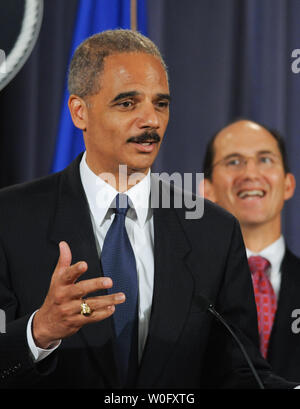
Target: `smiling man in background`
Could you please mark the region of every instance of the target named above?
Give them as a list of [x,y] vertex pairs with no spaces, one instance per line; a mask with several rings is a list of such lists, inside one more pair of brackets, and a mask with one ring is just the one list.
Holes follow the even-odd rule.
[[240,223],[247,252],[248,261],[253,281],[258,314],[261,353],[271,364],[275,372],[289,379],[300,380],[299,365],[300,361],[299,338],[291,331],[292,311],[299,308],[300,278],[300,260],[287,249],[282,235],[281,222],[281,214],[285,201],[292,197],[295,189],[295,177],[289,170],[284,142],[279,134],[249,120],[239,120],[230,124],[218,132],[208,144],[204,162],[204,196],[220,205],[237,217]]

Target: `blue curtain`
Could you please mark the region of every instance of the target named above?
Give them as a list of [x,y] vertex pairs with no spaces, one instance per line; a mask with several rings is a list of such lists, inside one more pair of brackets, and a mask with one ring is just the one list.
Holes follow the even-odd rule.
[[[108,29],[121,28],[130,28],[130,0],[80,0],[78,6],[78,11],[70,56],[70,60],[78,45],[89,36]],[[84,144],[82,135],[82,131],[78,129],[73,125],[67,104],[69,96],[67,88],[67,78],[66,82],[59,126],[53,163],[51,171],[54,172],[64,169],[78,154],[84,150]],[[137,0],[137,30],[147,35],[146,24],[147,20],[145,0]]]

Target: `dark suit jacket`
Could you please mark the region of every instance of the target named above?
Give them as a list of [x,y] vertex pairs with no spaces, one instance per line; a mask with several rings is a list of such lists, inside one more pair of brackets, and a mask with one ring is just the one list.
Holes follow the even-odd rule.
[[[251,280],[238,222],[232,216],[210,202],[206,202],[203,217],[197,220],[185,220],[185,208],[154,209],[155,276],[153,300],[148,336],[135,387],[143,388],[258,387],[237,345],[223,328],[203,307],[197,296],[203,294],[210,299],[221,314],[238,331],[249,354],[267,386],[285,388],[291,385],[271,374],[268,366],[258,352],[257,319]],[[62,345],[52,354],[40,363],[34,365],[26,340],[26,326],[30,314],[41,306],[49,288],[50,280],[58,259],[58,244],[62,239],[69,243],[73,256],[73,261],[86,260],[89,268],[82,278],[86,279],[102,275],[101,266],[98,256],[88,206],[79,175],[79,157],[64,171],[34,182],[5,189],[0,192],[0,308],[5,310],[7,317],[7,333],[0,335],[0,383],[5,387],[94,388],[118,388],[120,384],[113,354],[114,335],[111,318],[92,325],[86,325],[76,334],[62,341]],[[183,194],[172,190],[172,195]]]
[[300,259],[287,250],[284,257],[281,268],[282,278],[280,289],[276,314],[271,334],[267,359],[272,366],[274,372],[290,380],[296,381],[300,381],[300,334],[292,331],[292,324],[296,317],[292,317],[292,311],[297,309],[300,310]]

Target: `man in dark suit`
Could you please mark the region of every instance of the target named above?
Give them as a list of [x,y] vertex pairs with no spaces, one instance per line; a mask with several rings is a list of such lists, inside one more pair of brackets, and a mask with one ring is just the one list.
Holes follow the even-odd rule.
[[[241,338],[266,387],[288,388],[294,385],[272,374],[269,367],[259,354],[256,313],[251,281],[239,226],[234,217],[213,204],[206,202],[203,217],[194,220],[187,216],[187,195],[163,182],[157,192],[157,179],[151,177],[149,170],[158,152],[169,118],[169,90],[166,69],[158,50],[150,40],[130,30],[107,31],[87,39],[76,51],[70,67],[69,82],[69,107],[74,124],[83,131],[86,149],[65,171],[30,183],[5,189],[0,194],[0,306],[7,314],[7,333],[0,335],[0,378],[2,385],[9,387],[86,388],[118,388],[123,387],[152,388],[259,387],[236,343],[219,322],[205,310],[202,297],[208,297]],[[127,192],[131,206],[126,215],[120,211],[119,192]],[[196,208],[203,200],[193,198]],[[118,269],[119,279],[111,278]],[[115,212],[110,207],[115,198]],[[166,194],[171,204],[166,207]]]
[[[297,333],[293,329],[293,322],[297,316],[291,313],[299,308],[300,272],[300,260],[287,249],[281,230],[281,213],[285,201],[292,197],[295,189],[295,178],[289,169],[284,141],[278,133],[249,120],[238,120],[217,132],[208,145],[204,162],[204,196],[219,204],[233,214],[240,222],[255,289],[259,321],[260,343],[261,351],[273,368],[274,372],[290,380],[300,380],[300,372],[299,368],[300,358]],[[266,266],[266,273],[262,282],[268,287],[261,295],[255,269],[261,262]],[[268,316],[268,300],[264,305],[263,298],[269,297],[271,307]]]

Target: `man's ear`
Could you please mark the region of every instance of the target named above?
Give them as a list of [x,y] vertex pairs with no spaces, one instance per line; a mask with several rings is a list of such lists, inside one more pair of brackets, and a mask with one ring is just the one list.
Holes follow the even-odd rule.
[[81,98],[73,94],[69,96],[68,105],[72,119],[73,122],[75,126],[76,127],[84,131],[86,130],[87,126],[87,117],[88,119],[87,110],[87,106],[84,100]]
[[287,200],[291,198],[294,194],[294,193],[296,186],[296,181],[295,176],[291,173],[287,173],[285,177],[285,184],[284,199]]
[[199,192],[200,196],[204,197],[214,202],[216,201],[214,190],[213,186],[210,180],[206,178],[202,179],[199,185]]

